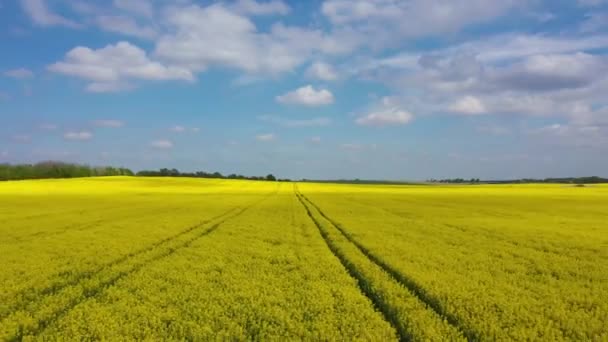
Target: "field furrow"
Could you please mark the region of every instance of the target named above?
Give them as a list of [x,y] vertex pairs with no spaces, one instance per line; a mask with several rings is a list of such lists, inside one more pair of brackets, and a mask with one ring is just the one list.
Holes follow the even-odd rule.
[[608,257],[606,225],[595,213],[605,206],[605,189],[581,189],[560,186],[550,187],[411,187],[384,189],[358,187],[325,186],[302,184],[301,191],[339,228],[371,258],[382,264],[398,279],[403,274],[402,282],[414,290],[418,288],[421,297],[439,312],[448,312],[464,330],[469,329],[478,340],[514,340],[531,339],[554,340],[600,340],[608,335],[605,323],[608,318],[608,269],[603,261]]
[[[260,202],[260,200],[243,208],[233,208],[215,217],[188,228],[175,235],[129,255],[124,256],[94,271],[77,275],[70,282],[46,289],[38,293],[28,293],[23,301],[16,301],[11,311],[1,317],[0,324],[0,339],[19,340],[30,335],[35,335],[80,303],[97,295],[106,288],[111,286],[119,280],[137,271],[158,260],[168,256],[183,248],[190,246],[194,241],[211,233],[220,227],[223,223],[240,215]],[[262,200],[267,199],[266,195]]]
[[0,182],[0,341],[110,340],[351,341],[603,341],[608,339],[608,281],[607,186],[571,187],[556,185],[479,186],[288,183],[281,182],[176,178],[109,177],[105,178]]
[[395,332],[374,308],[326,247],[320,235],[293,194],[291,186],[245,213],[224,223],[223,228],[204,239],[199,239],[172,254],[120,279],[98,295],[85,300],[41,331],[37,338],[50,339],[61,334],[111,340],[119,336],[127,339],[218,340],[343,340],[386,341],[395,340]]
[[361,289],[375,304],[382,311],[384,316],[395,328],[399,332],[400,340],[432,340],[439,339],[462,340],[474,340],[474,335],[468,330],[463,329],[451,319],[447,319],[444,313],[436,309],[428,298],[421,295],[421,291],[385,265],[365,251],[328,218],[310,201],[296,189],[296,195],[323,236],[328,246],[348,271],[359,283]]

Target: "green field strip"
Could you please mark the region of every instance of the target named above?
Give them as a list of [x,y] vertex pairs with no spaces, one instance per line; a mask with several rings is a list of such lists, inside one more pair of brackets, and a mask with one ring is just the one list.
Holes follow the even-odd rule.
[[308,203],[326,220],[339,231],[342,236],[351,243],[372,262],[381,268],[394,279],[401,284],[417,297],[438,315],[461,332],[468,340],[473,341],[480,340],[480,334],[468,326],[458,317],[452,313],[447,311],[444,305],[436,298],[430,294],[419,284],[412,279],[403,274],[374,254],[362,244],[358,241],[345,229],[337,222],[330,218],[315,204],[304,195],[299,195]]
[[380,266],[371,260],[350,241],[343,236],[333,224],[322,216],[316,208],[306,202],[305,198],[296,189],[296,196],[319,231],[328,247],[348,272],[358,283],[361,290],[372,302],[397,332],[400,341],[437,340],[466,340],[465,335],[456,327],[440,316],[418,297],[394,278]]
[[[20,302],[19,308],[0,319],[0,339],[13,340],[21,340],[24,336],[36,335],[81,302],[95,296],[121,279],[137,271],[154,262],[170,255],[181,249],[189,247],[196,240],[209,234],[218,229],[223,223],[240,215],[269,197],[268,195],[250,205],[243,208],[234,208],[222,214],[201,223],[135,253],[121,257],[110,264],[90,273],[83,274],[69,283],[55,288],[49,288],[45,294],[41,294],[42,298],[35,299],[26,303]],[[208,225],[218,219],[215,223]]]

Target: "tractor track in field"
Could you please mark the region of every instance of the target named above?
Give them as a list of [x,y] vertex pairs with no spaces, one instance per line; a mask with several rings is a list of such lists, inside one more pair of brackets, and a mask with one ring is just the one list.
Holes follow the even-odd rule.
[[60,281],[50,285],[42,289],[37,289],[31,288],[23,290],[13,295],[16,297],[24,298],[5,313],[0,316],[0,321],[9,316],[16,311],[23,309],[33,301],[42,296],[49,296],[61,291],[65,288],[76,285],[82,281],[91,278],[107,269],[125,262],[133,258],[153,250],[154,249],[170,242],[202,226],[229,214],[239,208],[233,208],[228,211],[204,221],[198,223],[178,233],[158,241],[150,245],[136,251],[129,253],[99,267],[92,270],[82,272],[75,274],[72,278],[62,282],[61,278],[73,274],[67,272],[56,274],[55,277],[59,277]]
[[[63,226],[51,231],[41,231],[27,235],[13,238],[20,243],[25,242],[30,242],[38,238],[54,237],[56,236],[75,231],[84,231],[90,228],[96,227],[103,224],[119,222],[136,217],[141,216],[143,212],[134,212],[121,217],[110,219],[98,219],[84,223],[79,223]],[[163,214],[168,213],[176,209],[177,208],[171,208],[154,211],[153,216],[159,216]],[[140,207],[139,209],[143,209],[146,207]]]
[[[328,239],[327,234],[323,233],[319,223],[307,206],[306,202],[312,207],[326,220],[348,241],[373,263],[379,267],[391,277],[396,282],[402,285],[414,295],[419,300],[462,334],[468,341],[480,341],[479,334],[469,327],[464,324],[459,318],[446,310],[439,300],[431,295],[421,286],[417,282],[403,274],[374,254],[359,242],[342,226],[337,222],[329,217],[313,202],[300,192],[296,189],[296,195],[305,207],[308,214],[317,226],[332,251],[337,248],[331,246],[332,242]],[[336,255],[340,260],[344,259],[343,265],[348,269],[354,266],[349,266],[349,261],[343,256]],[[401,336],[405,340],[412,340],[407,336]],[[367,280],[363,279],[364,284]]]
[[360,290],[364,296],[368,298],[379,311],[386,322],[388,322],[397,334],[399,341],[410,341],[414,339],[408,332],[403,329],[401,324],[395,316],[391,312],[390,306],[379,294],[374,291],[365,277],[347,258],[332,241],[326,232],[321,226],[320,222],[316,219],[302,197],[298,190],[295,191],[296,196],[304,208],[309,217],[315,225],[325,243],[331,252],[339,261],[350,276],[355,279]]
[[[30,301],[21,303],[10,312],[0,317],[0,328],[13,316],[28,308],[32,303],[39,303],[79,287],[83,287],[80,292],[76,291],[76,296],[65,305],[49,314],[44,318],[38,319],[34,327],[26,327],[20,325],[14,337],[9,340],[14,341],[22,340],[24,336],[36,335],[42,332],[50,325],[58,320],[79,304],[98,295],[104,290],[112,286],[121,279],[138,271],[152,263],[173,254],[178,251],[189,247],[197,240],[214,232],[224,223],[239,216],[248,210],[275,194],[275,191],[247,206],[233,208],[221,214],[190,227],[174,235],[159,241],[147,247],[119,258],[91,272],[85,272],[68,282],[58,286],[50,287],[36,293],[34,298]],[[100,276],[104,272],[111,272],[111,267],[118,266],[126,265],[126,269],[114,274],[108,274],[106,279],[87,289],[86,282],[94,280],[96,276]],[[170,243],[185,235],[206,226],[206,228],[171,247]],[[141,261],[128,265],[131,260],[147,253],[152,253],[147,257],[143,257]],[[159,252],[153,253],[160,248]],[[214,220],[218,222],[211,224]]]

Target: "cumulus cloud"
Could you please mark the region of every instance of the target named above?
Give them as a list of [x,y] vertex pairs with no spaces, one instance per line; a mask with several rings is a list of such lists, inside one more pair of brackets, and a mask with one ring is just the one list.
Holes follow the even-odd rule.
[[477,115],[486,113],[486,109],[483,103],[479,99],[474,96],[465,96],[449,106],[449,110],[453,112],[462,114],[471,115]]
[[256,140],[258,141],[265,142],[270,142],[276,140],[276,135],[271,133],[267,133],[269,134],[261,134],[256,136]]
[[213,66],[226,67],[243,71],[248,74],[265,74],[274,75],[290,71],[304,63],[316,52],[330,54],[348,53],[352,51],[355,43],[350,39],[325,34],[322,30],[317,30],[286,26],[280,23],[271,25],[268,32],[260,32],[255,24],[251,19],[220,3],[204,7],[193,5],[168,9],[165,20],[170,29],[157,40],[155,54],[167,62],[198,72],[203,71]]
[[176,133],[182,133],[189,132],[196,133],[200,132],[200,128],[196,127],[191,127],[191,128],[180,125],[176,125],[169,128],[170,131]]
[[370,113],[360,118],[356,119],[356,123],[360,125],[369,126],[382,126],[403,125],[407,124],[413,119],[413,115],[406,111],[397,109],[396,107],[391,109],[386,109],[382,111]]
[[34,77],[34,73],[30,70],[25,68],[17,68],[19,69],[14,69],[5,71],[4,74],[5,76],[10,77],[17,79],[25,79],[32,78]]
[[144,39],[152,39],[156,37],[157,33],[155,29],[149,26],[140,26],[133,18],[122,15],[101,15],[96,18],[97,24],[100,28],[106,31]]
[[98,127],[117,128],[123,127],[126,124],[122,121],[118,120],[107,119],[105,120],[97,120],[93,122],[94,125]]
[[48,67],[50,71],[80,78],[91,81],[86,89],[93,92],[105,92],[125,90],[131,88],[127,81],[136,80],[145,80],[160,81],[171,80],[194,81],[194,76],[190,71],[179,67],[167,66],[149,59],[145,51],[127,42],[119,42],[119,43],[95,50],[85,47],[77,47],[68,52],[64,60],[53,64]]
[[34,24],[45,27],[50,26],[62,26],[72,28],[78,28],[82,26],[76,22],[51,11],[47,6],[46,0],[19,0],[23,9],[30,18]]
[[382,104],[367,114],[356,119],[355,121],[358,125],[367,126],[388,126],[405,125],[409,123],[413,120],[414,116],[409,112],[400,108],[394,104],[392,99],[388,98],[382,98]]
[[574,54],[548,55],[537,55],[531,56],[516,64],[505,68],[497,68],[495,72],[491,77],[497,82],[509,88],[514,88],[524,90],[538,90],[542,91],[569,88],[578,88],[586,86],[604,76],[601,75],[608,71],[608,59],[602,56],[596,56],[579,52]]
[[93,138],[93,134],[91,132],[87,131],[70,131],[65,133],[63,137],[67,140],[78,141],[84,141],[89,140]]
[[279,103],[300,105],[313,107],[318,106],[330,105],[330,104],[334,103],[334,97],[332,93],[328,90],[324,89],[316,89],[311,85],[307,85],[287,93],[283,95],[277,96],[276,99]]
[[384,43],[395,43],[407,37],[412,38],[455,32],[470,25],[486,22],[506,14],[510,11],[526,4],[528,0],[513,0],[497,2],[491,2],[480,0],[466,0],[455,2],[436,0],[327,0],[322,3],[321,11],[332,24],[339,26],[356,26],[360,32],[371,44]]
[[186,131],[186,127],[178,125],[177,125],[170,128],[170,131],[177,133],[181,133]]
[[151,147],[158,149],[165,150],[173,148],[174,146],[173,142],[169,140],[163,139],[160,140],[152,141],[150,144]]
[[315,62],[308,68],[306,72],[306,76],[310,78],[326,81],[333,81],[338,79],[338,74],[331,65],[326,63],[320,62]]

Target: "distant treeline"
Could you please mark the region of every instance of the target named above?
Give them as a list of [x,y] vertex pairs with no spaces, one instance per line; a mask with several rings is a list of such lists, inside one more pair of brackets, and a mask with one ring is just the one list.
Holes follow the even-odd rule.
[[439,180],[433,179],[428,180],[428,182],[435,183],[452,183],[456,184],[467,183],[479,183],[483,182],[481,180],[476,178],[468,179],[459,178],[456,178],[452,179],[443,179]]
[[39,179],[54,178],[74,178],[83,177],[106,176],[116,176],[121,175],[132,176],[135,174],[127,168],[105,167],[94,167],[86,165],[77,164],[53,161],[46,161],[33,164],[0,164],[0,181],[9,180]]
[[203,171],[191,172],[181,172],[176,169],[171,169],[163,168],[157,171],[145,170],[137,172],[136,176],[147,177],[178,177],[201,178],[228,179],[256,180],[265,181],[281,181],[288,182],[292,180],[288,179],[277,179],[274,175],[270,174],[266,176],[245,176],[238,174],[234,174],[224,175],[219,172],[215,172],[211,173]]
[[571,177],[561,178],[529,179],[503,180],[488,180],[472,179],[468,180],[460,178],[436,180],[434,178],[428,181],[432,183],[449,183],[458,184],[462,183],[473,184],[479,183],[490,184],[517,184],[540,183],[574,184],[589,184],[608,183],[608,179],[595,176],[589,177]]

